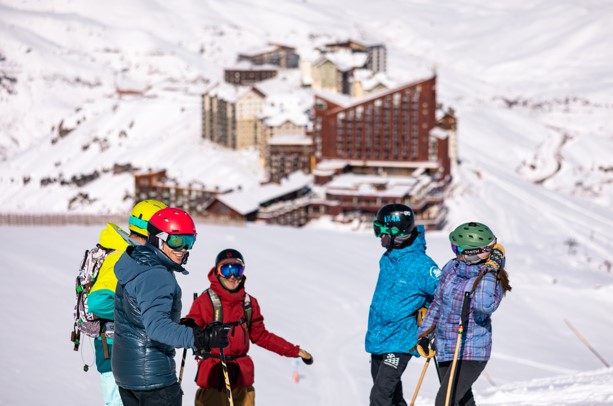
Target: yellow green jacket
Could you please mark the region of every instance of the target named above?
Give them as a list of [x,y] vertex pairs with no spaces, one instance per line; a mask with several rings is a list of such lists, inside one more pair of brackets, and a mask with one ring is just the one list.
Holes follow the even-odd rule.
[[[88,312],[92,313],[100,318],[112,321],[114,320],[114,308],[115,292],[117,281],[114,270],[115,264],[128,246],[136,244],[133,240],[131,240],[126,232],[114,224],[108,223],[105,229],[101,231],[98,244],[105,248],[114,250],[105,258],[99,272],[96,280],[88,296],[87,300]],[[105,359],[103,346],[100,336],[95,341],[96,365],[99,372],[102,373],[111,371],[111,366],[110,357]],[[109,355],[112,351],[112,337],[113,328],[111,323],[105,323],[106,332]]]
[[100,270],[96,281],[91,290],[87,300],[88,311],[103,319],[114,320],[114,299],[117,280],[114,271],[114,267],[118,259],[132,242],[129,238],[126,232],[114,224],[108,223],[105,229],[101,231],[98,243],[104,248],[114,250],[105,259]]

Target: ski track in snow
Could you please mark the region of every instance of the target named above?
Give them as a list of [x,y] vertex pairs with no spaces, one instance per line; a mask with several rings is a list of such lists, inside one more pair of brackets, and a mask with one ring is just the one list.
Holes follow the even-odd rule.
[[[552,192],[534,187],[529,192],[519,187],[515,183],[505,180],[506,174],[491,175],[496,172],[496,168],[490,168],[489,179],[493,184],[497,184],[501,190],[521,200],[532,207],[538,207],[540,216],[548,218],[550,222],[557,225],[556,229],[567,230],[567,234],[599,254],[604,258],[608,257],[613,249],[609,241],[607,230],[613,229],[613,221],[609,218],[601,216],[557,195]],[[589,237],[580,231],[590,229],[594,234]],[[511,230],[510,218],[506,215],[499,218],[507,218],[507,225]],[[577,215],[569,219],[568,210]],[[598,228],[593,226],[598,223]],[[561,210],[559,206],[565,209]],[[599,243],[594,242],[596,239]]]
[[579,372],[578,370],[558,367],[552,366],[549,364],[541,362],[537,362],[530,359],[520,357],[516,355],[506,354],[492,350],[492,359],[497,359],[541,369],[559,374],[571,374]]

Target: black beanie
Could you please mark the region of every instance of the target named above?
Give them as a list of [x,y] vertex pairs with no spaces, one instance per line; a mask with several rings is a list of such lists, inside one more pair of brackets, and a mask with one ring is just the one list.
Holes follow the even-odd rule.
[[242,255],[239,251],[229,248],[231,249],[225,249],[223,250],[217,255],[215,263],[215,267],[217,268],[222,261],[230,259],[234,259],[240,261],[244,266],[244,260]]

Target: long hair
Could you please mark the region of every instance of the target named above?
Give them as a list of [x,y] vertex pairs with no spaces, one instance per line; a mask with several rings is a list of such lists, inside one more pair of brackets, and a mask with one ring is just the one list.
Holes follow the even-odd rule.
[[[503,297],[508,292],[512,290],[510,283],[508,272],[507,272],[505,267],[501,267],[496,273],[496,278],[500,283],[503,290]],[[456,254],[456,260],[461,261],[466,263],[463,254]],[[479,263],[484,264],[486,261],[486,259]]]
[[500,281],[503,292],[503,297],[507,292],[511,292],[512,288],[510,284],[509,277],[508,273],[504,267],[502,267],[498,270],[497,275],[497,279]]

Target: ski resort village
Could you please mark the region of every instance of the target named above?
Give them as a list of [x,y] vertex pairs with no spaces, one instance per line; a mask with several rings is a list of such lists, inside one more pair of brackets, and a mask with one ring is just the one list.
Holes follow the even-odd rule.
[[434,69],[430,76],[405,83],[397,83],[387,75],[387,50],[385,44],[350,39],[326,44],[303,55],[290,46],[272,43],[260,49],[248,49],[237,55],[235,64],[224,69],[222,82],[208,82],[202,94],[201,137],[231,150],[254,149],[267,178],[258,185],[248,188],[205,184],[198,179],[171,179],[163,168],[135,173],[135,199],[159,199],[209,219],[224,222],[254,221],[270,224],[300,226],[325,215],[341,223],[371,221],[379,208],[386,203],[406,203],[415,210],[418,221],[430,229],[441,229],[446,219],[445,197],[452,179],[452,171],[457,160],[456,145],[457,124],[452,107],[444,107],[436,101],[437,77]]

